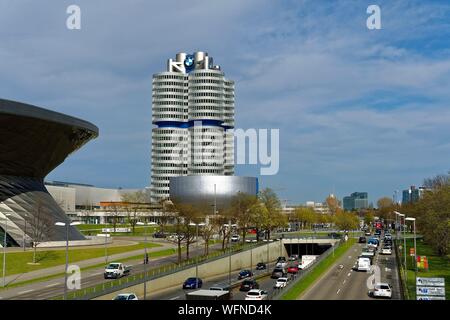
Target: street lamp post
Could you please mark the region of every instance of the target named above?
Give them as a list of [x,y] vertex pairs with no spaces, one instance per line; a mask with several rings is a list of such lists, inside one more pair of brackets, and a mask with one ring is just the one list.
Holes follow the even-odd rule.
[[7,235],[8,219],[7,217],[12,215],[10,213],[6,213],[5,215],[4,213],[5,219],[5,228],[4,233],[3,252],[3,287],[6,287],[6,255],[7,239]]
[[147,251],[147,226],[150,225],[156,225],[156,223],[154,222],[145,223],[143,222],[138,222],[135,224],[140,225],[144,225],[144,238],[145,236],[144,243],[145,243],[144,248],[144,300],[146,300],[147,286],[147,280],[146,282],[147,274],[147,263],[148,261],[147,256],[148,258]]
[[28,213],[25,212],[24,224],[23,241],[23,250],[25,253],[26,249],[26,237],[27,223]]
[[198,272],[199,256],[198,247],[199,241],[198,236],[199,238],[199,226],[203,226],[206,224],[204,223],[200,223],[196,224],[191,222],[189,225],[191,226],[195,226],[196,228],[196,247],[197,251],[196,262],[196,289],[198,289]]
[[229,286],[231,287],[231,268],[232,264],[231,262],[232,256],[231,239],[231,231],[233,226],[236,226],[236,224],[231,225],[231,221],[230,219],[228,224],[224,224],[225,227],[229,228],[228,247],[229,245],[229,274],[228,278],[229,282]]
[[415,278],[417,278],[417,274],[418,270],[417,265],[417,254],[416,237],[416,218],[413,218],[409,217],[405,219],[408,221],[413,221],[414,235],[414,252],[415,270]]
[[79,222],[73,222],[69,223],[61,222],[56,222],[55,225],[57,226],[66,227],[66,262],[65,267],[64,294],[64,300],[67,300],[67,283],[68,261],[68,257],[69,237],[69,226],[74,226],[82,224]]

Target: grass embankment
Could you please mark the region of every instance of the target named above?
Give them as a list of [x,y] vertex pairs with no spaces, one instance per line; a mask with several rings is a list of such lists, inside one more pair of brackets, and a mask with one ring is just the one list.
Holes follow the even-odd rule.
[[[428,271],[419,269],[417,276],[420,277],[440,277],[445,278],[446,292],[446,300],[450,300],[450,255],[440,257],[434,252],[432,248],[421,239],[417,239],[417,256],[427,256],[429,267]],[[413,257],[409,256],[409,252],[410,248],[414,248],[414,243],[413,239],[409,239],[406,241],[407,253],[407,287],[409,299],[414,300],[416,299],[415,270],[415,266]],[[402,251],[401,261],[404,262],[403,249]],[[402,246],[403,242],[401,242]]]
[[[33,250],[29,250],[24,252],[14,252],[6,253],[6,276],[11,275],[24,273],[65,264],[65,250],[57,249],[59,250],[48,250],[42,251],[38,250],[36,253],[36,260],[38,264],[30,264],[33,260]],[[101,257],[105,255],[105,248],[84,248],[82,249],[69,249],[69,263]],[[145,243],[138,243],[140,244],[116,247],[108,247],[107,251],[108,255],[117,254],[142,249],[145,247]],[[152,248],[162,246],[155,243],[148,243],[146,248]],[[0,255],[0,269],[3,269],[3,252]]]
[[298,283],[281,297],[281,300],[295,300],[311,286],[314,282],[318,280],[320,276],[326,272],[349,248],[353,246],[356,241],[355,239],[350,238],[347,242],[341,245],[334,251],[334,255],[331,254],[321,261],[304,277],[300,279]]

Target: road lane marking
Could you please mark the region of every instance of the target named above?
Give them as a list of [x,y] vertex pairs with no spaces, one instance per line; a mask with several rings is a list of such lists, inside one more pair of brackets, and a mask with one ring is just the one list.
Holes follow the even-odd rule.
[[171,300],[175,300],[179,298],[179,296],[177,296],[173,298],[168,299]]
[[31,290],[21,291],[17,293],[17,295],[21,295],[27,293],[35,291],[33,289]]
[[347,276],[350,276],[351,274],[351,272],[349,272]]
[[46,288],[52,287],[58,285],[62,283],[52,283],[54,284],[47,285]]
[[345,284],[346,280],[345,281],[344,279],[343,284]]
[[339,289],[336,294],[340,294],[339,293],[341,289]]
[[351,257],[353,256],[348,256],[349,259],[353,258]]

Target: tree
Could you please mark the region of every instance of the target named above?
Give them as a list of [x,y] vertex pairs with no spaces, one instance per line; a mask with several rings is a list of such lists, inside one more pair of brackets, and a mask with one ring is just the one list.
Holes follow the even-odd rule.
[[248,229],[254,226],[255,222],[252,215],[249,213],[249,209],[253,206],[258,202],[258,198],[256,196],[240,192],[232,198],[229,211],[230,211],[230,215],[234,217],[242,233],[242,239],[245,244],[246,234]]
[[359,219],[355,213],[349,212],[338,212],[334,217],[335,222],[336,226],[339,230],[353,230],[358,228],[359,224]]
[[31,229],[30,233],[32,238],[33,244],[33,263],[36,263],[36,251],[37,247],[42,241],[46,240],[50,237],[53,232],[55,227],[50,215],[48,213],[48,209],[46,208],[41,200],[37,200],[34,214],[27,215],[27,219],[29,216],[29,226]]
[[199,210],[193,206],[189,204],[175,203],[174,207],[176,211],[176,222],[175,227],[177,235],[178,240],[178,244],[179,262],[181,262],[181,241],[185,241],[186,245],[186,258],[189,259],[190,255],[190,246],[195,238],[196,234],[196,227],[190,226],[191,222],[196,223],[200,223],[201,219],[204,218],[199,215]]
[[417,202],[406,206],[402,206],[403,213],[417,218],[416,227],[420,233],[424,236],[424,240],[428,243],[439,256],[444,256],[448,254],[450,243],[450,184],[435,183],[434,188],[424,194],[422,198]]
[[373,211],[368,211],[370,210],[366,211],[364,218],[364,223],[369,226],[371,226],[374,221],[374,216]]
[[161,210],[159,218],[157,222],[160,228],[160,231],[164,233],[165,227],[169,222],[169,220],[173,220],[174,215],[174,211],[175,211],[173,203],[169,200],[165,199],[163,199],[159,201],[162,210]]
[[260,201],[265,207],[267,211],[268,217],[264,218],[262,227],[266,230],[268,239],[270,239],[270,234],[273,229],[277,227],[282,227],[287,225],[287,216],[282,213],[281,207],[281,203],[278,197],[274,191],[270,188],[266,188],[260,192],[259,197]]
[[138,221],[140,216],[146,207],[146,194],[142,191],[133,192],[122,194],[121,198],[124,203],[123,204],[127,214],[127,218],[128,222],[132,228],[132,232],[135,233],[135,227]]
[[295,219],[296,219],[299,224],[300,228],[303,229],[307,227],[309,223],[309,225],[314,222],[315,218],[315,213],[313,209],[309,207],[300,207],[295,209],[294,214]]
[[331,214],[335,214],[339,211],[340,207],[340,202],[334,195],[330,195],[325,199],[326,204],[330,210]]
[[428,178],[424,179],[424,181],[423,185],[425,188],[432,189],[436,189],[450,185],[450,170],[448,174],[443,174],[435,176],[436,177]]
[[108,205],[106,209],[107,212],[109,216],[112,216],[112,222],[114,231],[115,233],[116,229],[118,222],[120,214],[120,211],[119,204],[116,203],[111,201]]

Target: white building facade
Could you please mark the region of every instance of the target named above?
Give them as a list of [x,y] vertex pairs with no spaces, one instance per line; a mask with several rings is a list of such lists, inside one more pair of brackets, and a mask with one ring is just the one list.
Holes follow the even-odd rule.
[[234,134],[226,130],[234,127],[234,82],[226,78],[219,66],[213,64],[213,58],[204,52],[196,52],[193,54],[177,53],[175,59],[168,59],[167,70],[153,75],[152,114],[152,121],[155,126],[152,130],[152,163],[150,195],[153,203],[170,197],[169,183],[171,177],[194,175],[234,175]]

